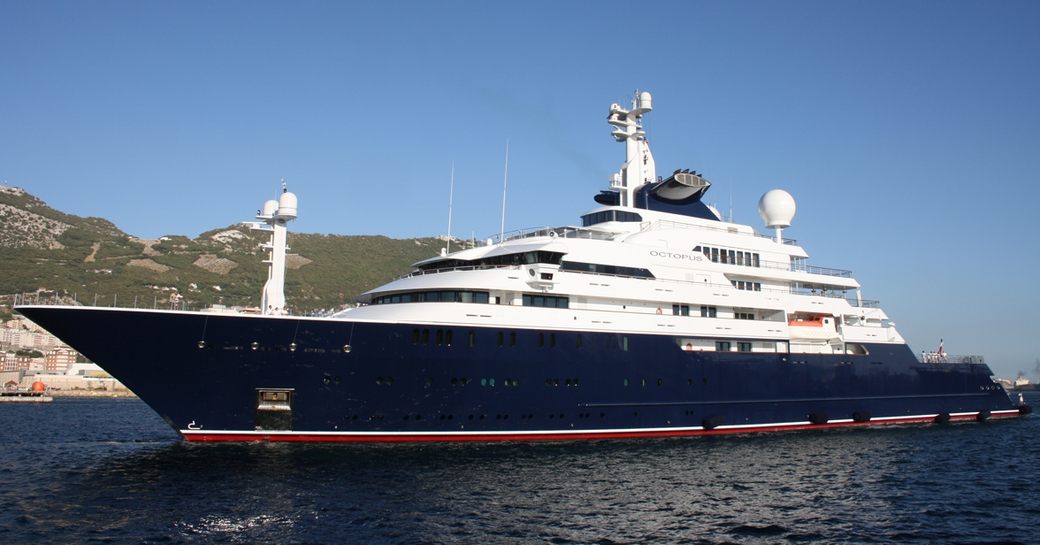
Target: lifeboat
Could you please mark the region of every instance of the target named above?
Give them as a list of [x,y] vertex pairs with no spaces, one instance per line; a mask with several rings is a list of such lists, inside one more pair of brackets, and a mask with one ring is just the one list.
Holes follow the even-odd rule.
[[788,322],[791,339],[831,340],[839,337],[836,326],[836,322],[834,316],[826,316],[812,315],[810,316],[794,316],[789,318]]

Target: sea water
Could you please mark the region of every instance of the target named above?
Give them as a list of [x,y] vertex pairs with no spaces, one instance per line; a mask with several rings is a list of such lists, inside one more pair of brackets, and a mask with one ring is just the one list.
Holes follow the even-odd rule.
[[[1040,543],[1040,417],[949,425],[882,427],[694,438],[526,443],[366,445],[336,444],[186,444],[139,400],[57,400],[49,405],[0,405],[0,543],[36,543],[603,543]],[[1040,396],[1026,397],[1035,406]]]

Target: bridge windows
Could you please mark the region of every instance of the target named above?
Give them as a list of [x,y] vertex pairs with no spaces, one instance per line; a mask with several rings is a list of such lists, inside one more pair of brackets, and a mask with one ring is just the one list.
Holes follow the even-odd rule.
[[582,216],[582,225],[586,227],[602,223],[614,221],[621,222],[639,222],[643,220],[639,214],[631,212],[619,210],[607,210],[588,214]]
[[703,246],[696,246],[693,251],[700,252],[713,262],[727,264],[752,267],[760,267],[760,254],[741,250]]

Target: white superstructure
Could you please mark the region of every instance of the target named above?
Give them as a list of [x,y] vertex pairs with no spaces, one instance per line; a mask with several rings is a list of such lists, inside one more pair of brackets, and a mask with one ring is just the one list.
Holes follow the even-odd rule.
[[723,221],[717,212],[699,201],[711,183],[695,172],[680,170],[665,179],[659,178],[640,118],[652,109],[650,93],[637,93],[629,110],[611,104],[608,117],[615,139],[626,144],[626,161],[596,200],[606,204],[582,215],[583,225],[523,231],[471,248],[421,261],[414,272],[361,296],[365,306],[350,311],[350,319],[361,320],[557,330],[665,335],[673,337],[685,350],[812,353],[862,353],[864,343],[905,343],[876,302],[861,300],[858,283],[848,271],[808,265],[805,249],[782,237],[781,229],[790,226],[795,212],[795,200],[784,190],[772,190],[761,197],[759,212],[773,236],[760,235],[750,226]]

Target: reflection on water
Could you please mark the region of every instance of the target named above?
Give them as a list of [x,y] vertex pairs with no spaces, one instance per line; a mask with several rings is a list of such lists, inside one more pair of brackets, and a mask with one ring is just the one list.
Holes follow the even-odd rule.
[[[202,543],[472,543],[476,542],[627,543],[695,543],[858,542],[862,543],[1035,542],[1033,528],[1040,516],[1034,484],[1040,476],[1040,449],[1034,448],[1040,419],[917,428],[896,428],[656,440],[520,444],[400,445],[184,444],[139,402],[56,403],[13,426],[24,432],[3,437],[13,447],[1,456],[5,481],[27,484],[3,491],[0,520],[15,540]],[[61,415],[78,412],[81,426],[67,430]]]

